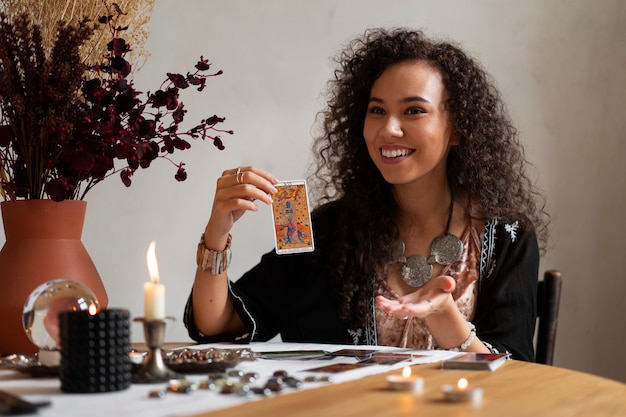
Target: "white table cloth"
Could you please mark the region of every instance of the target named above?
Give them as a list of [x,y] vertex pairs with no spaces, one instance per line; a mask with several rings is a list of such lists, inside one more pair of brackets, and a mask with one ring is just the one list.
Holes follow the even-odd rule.
[[[127,390],[106,393],[88,394],[73,394],[63,393],[60,389],[60,380],[56,378],[32,378],[25,374],[10,370],[0,370],[0,389],[23,397],[28,400],[49,399],[52,405],[40,408],[38,415],[43,417],[52,416],[77,417],[100,416],[163,417],[182,416],[229,407],[248,401],[262,401],[264,396],[243,397],[232,394],[222,394],[216,391],[200,389],[189,394],[183,394],[168,392],[164,398],[150,398],[149,393],[154,390],[167,388],[167,383],[148,384],[134,384]],[[246,347],[256,352],[265,352],[295,350],[322,350],[333,352],[343,349],[376,349],[382,351],[409,352],[415,354],[410,360],[390,365],[373,365],[340,373],[333,374],[333,384],[349,381],[366,376],[385,372],[414,364],[436,362],[459,354],[454,352],[405,350],[379,346],[367,346],[277,343],[253,343],[248,345],[210,344],[189,346],[189,348],[204,349],[212,347],[221,349]],[[321,375],[305,371],[314,367],[330,364],[345,363],[357,363],[357,358],[339,356],[329,360],[277,360],[259,359],[241,362],[236,368],[244,372],[257,372],[260,376],[259,383],[254,385],[262,385],[277,370],[286,370],[289,375],[302,379],[309,375]],[[313,389],[330,382],[307,382],[300,389]],[[187,375],[189,381],[198,382],[208,379],[206,375]],[[275,395],[286,395],[299,389],[287,388]]]

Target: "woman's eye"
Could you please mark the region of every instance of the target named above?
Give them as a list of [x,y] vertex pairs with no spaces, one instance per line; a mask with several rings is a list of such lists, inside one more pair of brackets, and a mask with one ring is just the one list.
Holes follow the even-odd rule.
[[416,107],[412,107],[406,110],[406,112],[407,114],[412,115],[418,115],[424,113],[424,111],[420,108]]
[[373,106],[368,109],[368,113],[373,114],[380,115],[385,114],[385,110],[380,107],[376,106]]

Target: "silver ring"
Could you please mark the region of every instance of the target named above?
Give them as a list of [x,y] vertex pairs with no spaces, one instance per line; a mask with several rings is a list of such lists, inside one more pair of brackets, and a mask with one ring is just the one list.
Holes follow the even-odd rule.
[[431,300],[427,299],[426,301],[428,302],[430,306],[430,310],[434,310],[434,305]]
[[236,179],[238,184],[242,184],[243,183],[243,179],[244,173],[242,172],[240,167],[238,167],[236,173]]

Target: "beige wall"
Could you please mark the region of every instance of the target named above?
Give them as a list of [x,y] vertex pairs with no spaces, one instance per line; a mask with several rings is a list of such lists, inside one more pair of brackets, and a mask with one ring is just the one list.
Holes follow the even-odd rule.
[[[626,381],[626,361],[619,359],[626,350],[626,275],[623,271],[626,224],[626,160],[624,99],[626,95],[626,2],[619,0],[433,1],[427,0],[383,1],[343,0],[221,0],[157,0],[147,47],[152,55],[136,77],[136,84],[145,90],[155,90],[166,71],[186,71],[201,54],[210,58],[225,74],[208,82],[207,94],[183,97],[192,120],[215,113],[227,116],[226,127],[234,129],[237,135],[225,138],[227,149],[221,153],[208,144],[193,143],[190,151],[174,155],[174,159],[186,161],[190,178],[182,184],[173,180],[174,169],[162,160],[147,171],[137,173],[129,190],[113,177],[88,194],[89,207],[83,239],[101,273],[110,294],[110,305],[130,308],[134,317],[143,315],[142,285],[149,278],[144,258],[150,241],[155,240],[162,281],[167,287],[167,311],[177,320],[168,325],[168,340],[188,340],[182,322],[182,309],[193,279],[196,243],[210,212],[216,177],[225,169],[250,164],[262,166],[284,180],[304,177],[314,117],[323,104],[320,93],[331,74],[328,59],[342,43],[369,26],[399,25],[425,28],[428,33],[457,40],[476,56],[495,77],[518,125],[530,159],[535,163],[538,182],[546,190],[553,219],[553,240],[541,268],[561,268],[565,279],[555,364]],[[261,254],[273,247],[270,212],[264,207],[258,213],[247,216],[234,226],[232,277],[237,277],[257,262]],[[133,340],[142,340],[141,328],[134,324]]]

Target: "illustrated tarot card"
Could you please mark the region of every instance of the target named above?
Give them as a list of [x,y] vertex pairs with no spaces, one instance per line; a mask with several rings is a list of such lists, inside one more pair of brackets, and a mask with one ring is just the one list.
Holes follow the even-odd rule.
[[300,360],[323,359],[331,359],[331,357],[327,355],[327,352],[323,350],[295,350],[291,351],[276,351],[262,352],[258,353],[258,357],[262,359],[277,360]]
[[272,209],[274,228],[275,244],[277,254],[284,254],[302,252],[310,252],[314,250],[314,241],[312,231],[310,212],[306,184],[305,180],[294,180],[290,181],[281,182],[275,185],[278,191],[272,196],[273,200]]
[[358,361],[359,364],[369,364],[392,365],[401,362],[406,361],[410,361],[412,358],[411,354],[402,354],[385,352],[373,353],[369,358]]
[[329,352],[329,355],[334,356],[342,356],[353,357],[357,358],[364,359],[371,357],[378,350],[368,349],[342,349],[333,352]]
[[326,366],[317,367],[304,370],[307,372],[313,372],[334,373],[338,373],[352,370],[361,368],[365,366],[369,366],[372,364],[358,363],[336,363],[338,364],[324,365]]

